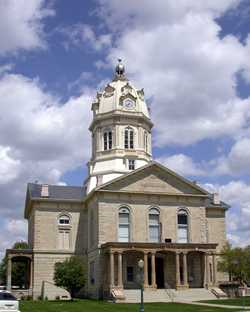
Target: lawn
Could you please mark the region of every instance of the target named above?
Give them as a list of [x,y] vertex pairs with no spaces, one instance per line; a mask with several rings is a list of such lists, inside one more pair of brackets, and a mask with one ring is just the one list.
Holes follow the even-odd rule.
[[[124,312],[128,311],[131,312],[135,312],[139,311],[139,304],[114,304],[101,301],[89,300],[77,300],[73,302],[51,301],[21,301],[20,306],[21,312],[86,312]],[[145,312],[194,312],[198,311],[205,312],[217,311],[219,312],[230,311],[227,309],[206,307],[190,305],[170,303],[154,303],[150,304],[145,304]]]
[[[223,304],[227,305],[242,306],[242,298],[236,298],[232,299],[221,299],[205,301],[200,301],[203,302],[210,303]],[[250,296],[248,296],[244,298],[245,302],[246,307],[247,306],[250,306]]]

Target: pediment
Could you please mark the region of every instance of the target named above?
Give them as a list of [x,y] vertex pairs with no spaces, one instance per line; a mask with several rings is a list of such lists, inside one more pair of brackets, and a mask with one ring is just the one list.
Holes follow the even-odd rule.
[[157,163],[154,163],[138,169],[128,174],[111,181],[100,187],[100,189],[105,190],[113,191],[136,192],[153,193],[157,194],[161,193],[170,194],[174,194],[207,195],[208,193],[204,190],[198,186],[182,177],[178,175],[174,172],[163,166]]

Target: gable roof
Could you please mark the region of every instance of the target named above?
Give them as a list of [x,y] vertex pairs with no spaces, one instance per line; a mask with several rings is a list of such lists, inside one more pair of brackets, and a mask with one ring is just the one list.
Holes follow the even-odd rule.
[[178,174],[166,167],[155,161],[152,161],[146,165],[139,168],[130,172],[105,183],[94,189],[95,191],[104,190],[113,186],[119,182],[121,182],[129,179],[129,177],[139,175],[139,173],[146,170],[147,169],[155,167],[164,173],[168,175],[172,176],[176,179],[185,184],[195,191],[198,195],[208,196],[211,194],[196,184],[190,181],[182,176]]

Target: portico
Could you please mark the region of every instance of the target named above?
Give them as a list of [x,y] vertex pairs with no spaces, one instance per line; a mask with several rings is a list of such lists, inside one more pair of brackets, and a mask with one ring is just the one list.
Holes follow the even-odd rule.
[[104,257],[104,265],[109,268],[106,273],[106,277],[103,288],[107,291],[139,288],[138,279],[137,281],[138,271],[137,264],[140,258],[144,260],[144,288],[155,290],[161,288],[170,289],[168,288],[177,289],[198,288],[215,286],[217,282],[216,271],[217,273],[216,254],[216,248],[217,244],[200,244],[160,243],[107,243],[102,246],[102,253]]

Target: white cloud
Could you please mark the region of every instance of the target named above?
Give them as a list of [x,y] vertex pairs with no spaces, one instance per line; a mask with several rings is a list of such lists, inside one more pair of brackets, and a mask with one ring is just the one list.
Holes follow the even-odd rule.
[[31,49],[45,47],[44,33],[43,28],[44,28],[43,21],[46,17],[53,15],[55,13],[52,9],[45,6],[46,0],[0,0],[0,36],[1,40],[0,51],[0,55],[5,55],[10,52],[16,52],[20,49],[30,50]]
[[228,212],[226,220],[227,222],[228,238],[235,244],[246,245],[250,245],[250,185],[240,180],[235,181],[231,181],[228,183],[223,185],[217,184],[206,184],[203,186],[211,192],[219,192],[222,200],[231,205],[231,207]]
[[237,96],[236,87],[237,83],[236,76],[240,71],[248,66],[249,60],[248,48],[232,35],[220,38],[221,29],[215,18],[222,14],[228,9],[237,5],[239,1],[183,1],[178,5],[170,1],[144,1],[143,10],[140,4],[135,1],[128,1],[124,9],[120,9],[121,1],[101,1],[102,5],[101,15],[110,28],[111,33],[118,30],[110,26],[117,25],[119,33],[114,46],[107,55],[110,63],[114,62],[118,56],[124,58],[128,75],[135,81],[136,85],[145,87],[147,97],[152,99],[152,118],[155,124],[154,144],[161,147],[171,144],[186,145],[193,144],[205,139],[216,138],[224,136],[234,137],[248,125],[250,106],[250,99],[242,100]]
[[20,160],[16,160],[12,158],[11,159],[10,153],[11,151],[9,147],[6,147],[0,146],[0,184],[7,183],[16,178],[20,171],[20,168],[21,164]]
[[15,242],[20,241],[27,241],[27,222],[26,220],[16,219],[5,219],[1,227],[2,234],[3,232],[4,234],[4,239],[0,239],[0,260],[5,254],[5,250],[12,247]]
[[227,155],[222,156],[216,160],[214,161],[215,165],[214,173],[218,175],[227,175],[238,176],[247,174],[250,170],[250,139],[247,137],[246,137],[238,139],[232,146],[231,149]]
[[197,176],[204,175],[205,173],[204,169],[202,168],[200,164],[197,164],[193,162],[192,158],[186,155],[182,154],[177,154],[166,157],[162,157],[157,159],[157,161],[161,163],[170,169],[177,172],[182,175],[187,176]]
[[20,216],[23,212],[23,208],[25,192],[27,182],[33,182],[37,180],[50,183],[62,183],[61,179],[63,174],[80,166],[84,166],[90,154],[90,135],[88,129],[88,125],[90,124],[91,114],[90,106],[92,97],[92,90],[83,90],[79,97],[72,97],[67,102],[62,102],[43,90],[38,80],[32,80],[20,75],[6,74],[0,81],[0,96],[1,100],[0,113],[0,157],[1,161],[0,166],[0,190],[1,202],[0,207],[2,216]]
[[73,44],[78,47],[89,47],[97,51],[110,47],[112,42],[112,38],[111,34],[102,34],[98,35],[94,32],[93,27],[87,24],[78,23],[69,27],[60,27],[56,30],[66,36],[69,41],[64,41],[64,45],[66,49],[69,49],[72,45]]

